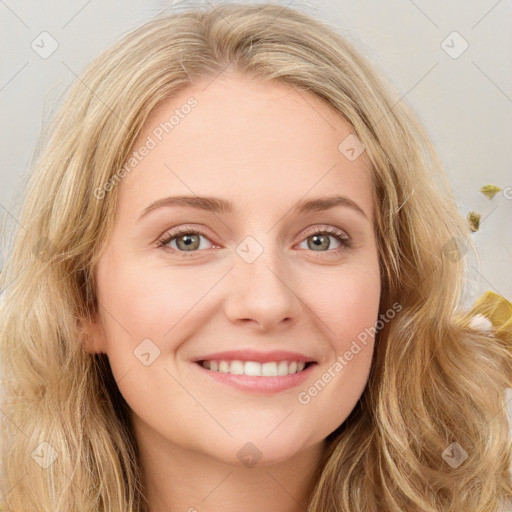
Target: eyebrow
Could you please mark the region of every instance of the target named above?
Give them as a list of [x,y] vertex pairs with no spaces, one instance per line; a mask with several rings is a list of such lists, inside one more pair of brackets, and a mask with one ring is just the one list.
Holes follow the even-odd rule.
[[[162,198],[152,203],[144,209],[139,219],[140,220],[150,212],[158,208],[165,206],[175,206],[188,207],[214,213],[232,213],[235,209],[233,203],[229,200],[213,197],[203,197],[195,196],[182,195]],[[302,200],[297,202],[293,210],[295,214],[303,214],[328,210],[338,206],[349,207],[369,220],[363,209],[354,201],[347,196],[339,195],[333,196],[321,197],[309,200]]]

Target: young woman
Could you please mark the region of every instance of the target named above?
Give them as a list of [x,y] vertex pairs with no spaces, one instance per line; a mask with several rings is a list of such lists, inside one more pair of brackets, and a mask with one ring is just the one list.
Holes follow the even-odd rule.
[[[12,511],[262,511],[286,512],[499,511],[512,491],[509,475],[510,447],[505,398],[512,374],[507,316],[498,322],[488,309],[459,310],[465,281],[464,263],[471,241],[436,154],[413,114],[359,53],[329,27],[293,9],[262,5],[225,5],[157,17],[130,33],[96,59],[73,87],[55,119],[29,184],[14,245],[2,275],[1,351],[2,399],[2,502]],[[498,296],[485,306],[506,304]]]

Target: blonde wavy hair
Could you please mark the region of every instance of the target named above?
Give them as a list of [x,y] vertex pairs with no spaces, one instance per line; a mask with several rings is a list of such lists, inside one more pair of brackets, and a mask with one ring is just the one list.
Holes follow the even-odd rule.
[[[276,80],[318,96],[348,121],[367,150],[375,187],[376,227],[382,282],[381,313],[400,303],[402,310],[378,332],[369,380],[363,395],[345,422],[328,436],[325,454],[315,473],[308,512],[362,511],[495,512],[512,493],[509,474],[510,444],[504,392],[512,380],[512,357],[505,339],[470,327],[471,312],[461,307],[465,291],[467,255],[474,251],[467,226],[458,209],[440,161],[414,112],[372,66],[334,27],[301,11],[276,4],[226,4],[211,8],[196,8],[157,16],[128,34],[94,60],[68,92],[43,141],[24,195],[17,230],[0,278],[3,291],[0,324],[0,347],[2,387],[1,418],[1,486],[3,503],[15,512],[149,511],[141,486],[142,469],[126,403],[120,393],[105,354],[90,354],[84,350],[82,322],[97,309],[94,274],[99,255],[111,232],[118,186],[98,200],[93,193],[122,168],[150,113],[163,101],[196,82],[234,71],[258,81]],[[455,442],[467,452],[467,458],[455,468],[442,455]],[[59,457],[46,468],[35,462],[38,455],[56,452]]]

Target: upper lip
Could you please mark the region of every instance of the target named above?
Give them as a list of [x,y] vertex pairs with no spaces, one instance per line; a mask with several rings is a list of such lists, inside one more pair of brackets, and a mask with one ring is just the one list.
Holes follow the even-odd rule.
[[263,363],[277,361],[294,361],[315,362],[314,359],[303,354],[282,350],[268,352],[264,352],[248,349],[246,350],[240,350],[226,351],[208,354],[194,359],[193,362],[198,362],[208,360],[230,360],[251,361]]

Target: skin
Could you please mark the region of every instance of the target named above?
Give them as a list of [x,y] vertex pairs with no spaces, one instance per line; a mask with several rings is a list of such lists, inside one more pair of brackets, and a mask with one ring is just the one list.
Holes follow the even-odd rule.
[[[377,247],[373,229],[374,215],[370,169],[365,153],[351,162],[337,147],[353,131],[340,115],[315,96],[276,82],[260,84],[232,75],[196,84],[160,105],[151,115],[133,148],[139,148],[154,129],[193,95],[199,103],[120,183],[113,234],[104,247],[96,271],[99,311],[90,327],[86,351],[107,353],[120,391],[129,405],[143,462],[145,494],[153,511],[258,511],[293,512],[306,509],[313,469],[324,449],[324,439],[348,417],[366,387],[373,351],[374,338],[307,404],[300,403],[297,396],[313,385],[348,349],[359,333],[376,323],[381,288]],[[248,393],[217,382],[192,364],[194,358],[213,352],[240,348],[267,351],[282,349],[304,353],[319,363],[304,385],[273,394]],[[214,213],[181,206],[160,206],[138,220],[144,209],[159,198],[180,194],[217,197],[233,201],[234,213]],[[296,201],[326,196],[341,193],[357,203],[366,215],[346,206],[302,214],[292,213]],[[182,236],[157,249],[156,240],[177,226],[201,229],[200,245],[187,253]],[[347,250],[330,234],[321,237],[321,249],[311,248],[315,228],[337,228],[352,237],[353,247]],[[255,239],[264,252],[250,264],[235,251],[248,235]],[[147,367],[133,353],[145,338],[160,349],[160,355]],[[250,468],[236,454],[250,441],[262,457]]]

